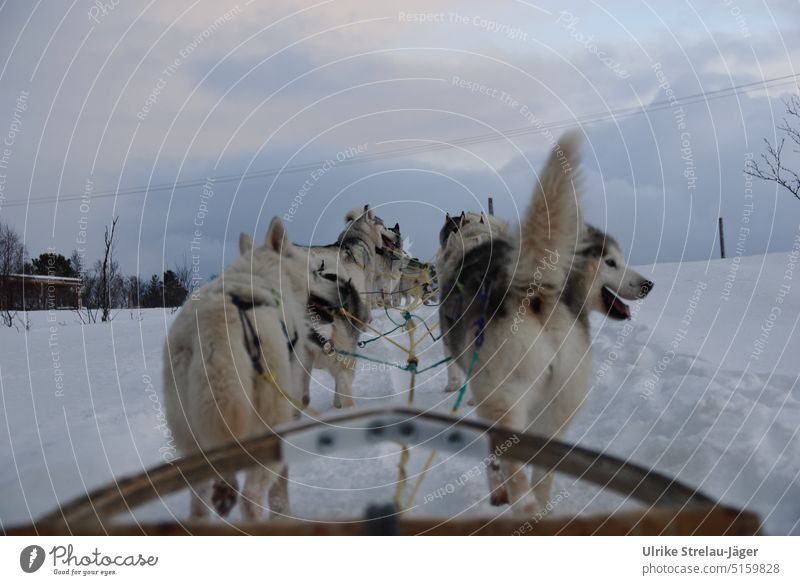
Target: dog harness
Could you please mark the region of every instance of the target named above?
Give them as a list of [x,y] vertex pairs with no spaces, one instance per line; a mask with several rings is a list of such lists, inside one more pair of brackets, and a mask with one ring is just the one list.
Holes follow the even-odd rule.
[[[235,294],[230,294],[232,303],[237,308],[243,328],[245,346],[254,368],[264,381],[271,385],[283,398],[299,411],[310,411],[314,416],[319,415],[306,405],[301,403],[285,392],[271,372],[265,371],[261,361],[261,341],[256,331],[255,326],[249,316],[249,311],[260,306],[272,306],[268,303],[263,301],[246,300]],[[299,335],[296,330],[294,337],[290,338],[285,322],[281,319],[281,327],[287,342],[290,358],[294,355],[295,348]],[[281,307],[281,298],[279,292],[273,289],[271,291],[277,307]]]
[[[232,303],[237,309],[242,324],[244,341],[246,350],[250,358],[254,368],[260,375],[264,375],[265,371],[261,361],[262,347],[261,341],[254,324],[250,318],[249,312],[256,307],[265,306],[272,306],[264,301],[246,300],[235,294],[230,295]],[[290,337],[285,322],[281,320],[281,328],[287,342],[287,348],[291,358],[294,353],[295,344],[297,343],[299,334],[295,330],[294,338]],[[281,307],[281,298],[278,292],[272,289],[273,298],[276,300],[276,307]]]

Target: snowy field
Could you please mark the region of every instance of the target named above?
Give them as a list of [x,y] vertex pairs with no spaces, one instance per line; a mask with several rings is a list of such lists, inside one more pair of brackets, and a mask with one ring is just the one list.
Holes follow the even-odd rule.
[[[593,318],[594,378],[588,399],[565,438],[569,441],[625,458],[676,477],[729,504],[752,509],[761,515],[768,533],[800,535],[800,390],[796,387],[800,352],[800,336],[796,331],[800,310],[799,257],[784,253],[705,263],[664,264],[640,270],[657,285],[646,301],[632,306],[634,321],[625,324]],[[150,309],[137,318],[128,311],[119,312],[112,323],[81,326],[72,312],[58,312],[50,323],[46,312],[30,314],[31,330],[0,330],[0,392],[2,399],[0,462],[0,524],[4,528],[28,522],[89,490],[162,463],[171,448],[159,421],[162,343],[174,314]],[[292,513],[305,518],[338,518],[360,516],[369,502],[391,502],[399,457],[396,445],[360,449],[337,461],[314,461],[293,466],[290,473]],[[412,515],[496,515],[499,509],[489,507],[485,477],[478,472],[462,478],[479,460],[439,455],[420,489]],[[408,373],[365,363],[356,378],[355,397],[359,404],[407,401]],[[553,515],[605,511],[634,505],[570,478],[558,476],[553,494],[561,494]],[[446,372],[441,368],[420,376],[416,406],[447,410],[455,397],[443,393]],[[137,519],[185,518],[189,504],[187,494],[176,494],[135,511]],[[331,409],[331,378],[316,370],[311,405],[318,410]],[[402,352],[381,341],[363,351],[378,358],[403,361]],[[426,343],[419,364],[423,367],[442,358],[441,344]],[[413,474],[423,467],[427,452],[413,452],[408,470]],[[385,315],[376,312],[376,327],[389,329]],[[431,325],[437,321],[434,308],[421,310]]]

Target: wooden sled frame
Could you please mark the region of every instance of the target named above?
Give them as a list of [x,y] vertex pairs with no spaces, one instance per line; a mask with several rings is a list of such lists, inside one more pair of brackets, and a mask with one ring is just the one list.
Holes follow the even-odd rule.
[[[304,420],[283,427],[276,432],[168,463],[92,492],[60,508],[35,523],[10,530],[6,534],[27,535],[110,534],[123,535],[250,534],[277,535],[431,534],[536,535],[623,535],[751,535],[760,534],[760,520],[753,513],[730,508],[669,477],[618,458],[538,436],[516,432],[479,421],[405,407],[351,409],[319,420]],[[113,522],[113,516],[200,482],[260,464],[281,461],[289,464],[387,440],[411,447],[417,446],[484,459],[491,451],[499,458],[508,458],[551,469],[589,482],[644,504],[644,509],[604,515],[531,519],[501,517],[480,519],[439,518],[421,519],[396,515],[370,520],[337,521],[288,520],[236,525],[219,521],[201,521],[123,524]]]

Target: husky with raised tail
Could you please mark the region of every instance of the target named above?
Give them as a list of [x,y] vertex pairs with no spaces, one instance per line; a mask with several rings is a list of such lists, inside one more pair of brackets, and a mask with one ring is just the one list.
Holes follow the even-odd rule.
[[[470,386],[480,416],[512,430],[537,433],[554,437],[561,433],[583,399],[587,388],[591,365],[589,331],[561,300],[583,224],[579,206],[578,172],[579,140],[577,135],[566,135],[549,158],[516,237],[506,229],[489,237],[464,235],[464,223],[454,230],[446,224],[442,231],[444,242],[437,267],[441,286],[440,317],[446,351],[470,377]],[[493,504],[510,502],[518,512],[529,515],[536,511],[536,504],[523,463],[504,460],[489,476]],[[540,506],[546,506],[549,486],[540,485],[535,494]]]
[[[290,242],[280,218],[273,218],[264,244],[255,248],[249,235],[240,235],[240,257],[216,279],[200,288],[182,307],[171,327],[164,348],[163,380],[166,418],[180,453],[185,456],[263,434],[298,415],[308,391],[303,372],[311,367],[311,355],[304,341],[313,335],[306,308],[313,285],[315,303],[333,305],[339,301],[336,285],[308,271],[305,256]],[[242,515],[247,521],[261,518],[264,494],[270,488],[270,509],[273,514],[284,514],[288,508],[285,465],[248,469],[241,504]],[[214,481],[192,486],[191,517],[206,517],[211,507],[224,517],[233,507],[239,496],[236,474],[225,472]]]
[[[442,230],[443,247],[439,256],[442,291],[440,314],[447,354],[453,356],[461,371],[470,372],[470,386],[480,416],[515,430],[557,438],[563,434],[585,398],[592,365],[588,314],[595,309],[616,318],[628,318],[630,313],[620,297],[631,299],[645,296],[654,284],[625,266],[620,248],[613,239],[582,222],[579,203],[579,141],[576,135],[567,135],[548,160],[516,238],[501,224],[490,226],[467,215],[455,219],[448,217]],[[533,491],[522,463],[503,461],[489,472],[491,499],[495,506],[510,502],[518,512],[528,515],[548,505],[553,476],[536,468],[533,479]]]

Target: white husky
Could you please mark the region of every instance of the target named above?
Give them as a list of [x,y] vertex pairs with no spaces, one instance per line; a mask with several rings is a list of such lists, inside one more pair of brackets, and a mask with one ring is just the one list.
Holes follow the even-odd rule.
[[[243,233],[240,239],[241,257],[226,269],[220,277],[200,288],[182,308],[171,327],[165,344],[163,378],[166,418],[181,454],[188,455],[259,435],[293,418],[306,390],[302,373],[312,364],[304,342],[312,334],[306,316],[308,286],[318,278],[307,271],[305,259],[288,239],[284,226],[277,217],[270,224],[264,245],[254,248],[251,238]],[[284,513],[288,507],[285,466],[248,469],[242,504],[243,518],[251,520],[260,518],[264,493],[277,476],[282,479],[270,493],[270,508],[273,514]],[[238,490],[235,473],[221,475],[211,484],[193,486],[191,513],[192,517],[206,517],[211,505],[223,516],[236,504]],[[335,299],[334,285],[317,281],[317,295],[324,289]]]
[[[625,270],[616,246],[603,246],[598,250],[581,247],[586,237],[591,241],[592,228],[585,228],[580,214],[576,172],[578,165],[578,138],[568,134],[550,157],[519,230],[519,239],[501,228],[489,237],[464,231],[464,214],[454,228],[450,217],[442,230],[444,242],[437,267],[441,285],[440,315],[446,351],[470,377],[470,385],[480,416],[517,431],[557,437],[563,433],[586,396],[591,364],[588,312],[605,306],[621,315],[626,314],[619,296],[644,296],[653,285],[638,274]],[[520,513],[529,514],[548,503],[553,474],[534,473],[534,497],[522,463],[505,461],[489,476],[493,504],[511,502]],[[608,269],[613,263],[623,270],[614,276],[599,280],[601,260]]]

